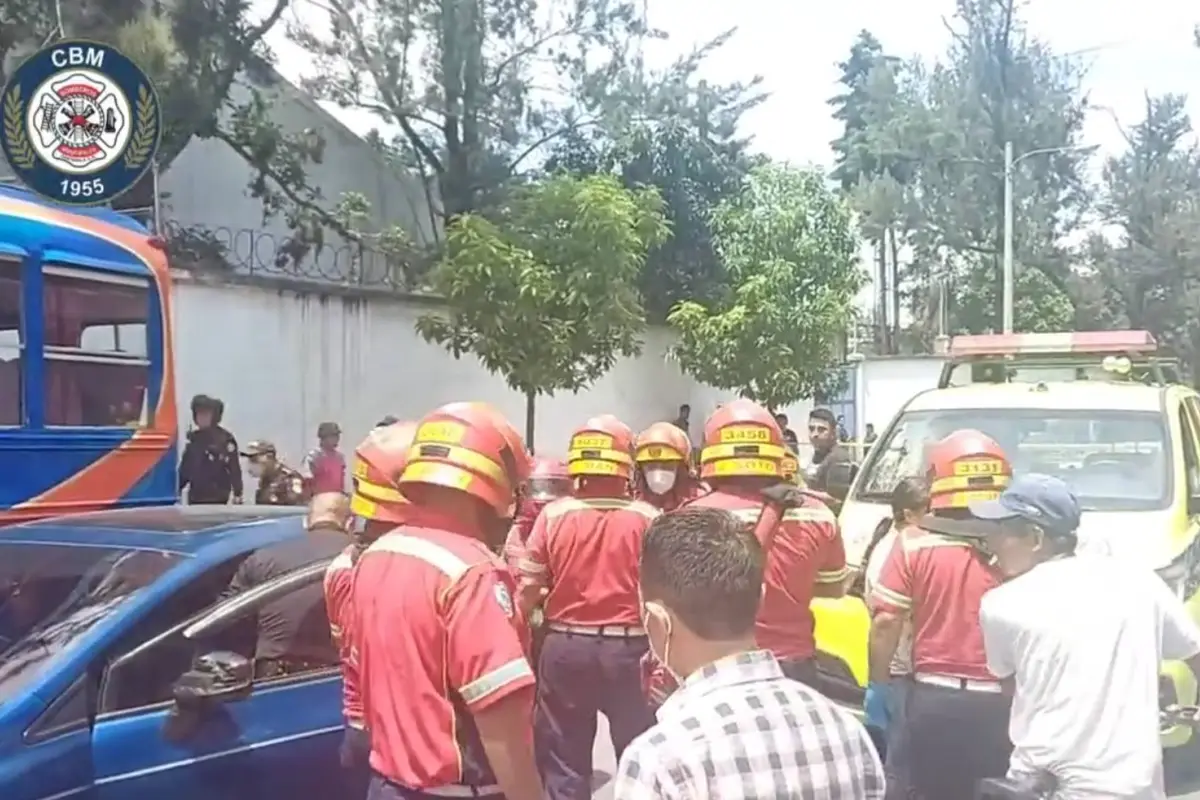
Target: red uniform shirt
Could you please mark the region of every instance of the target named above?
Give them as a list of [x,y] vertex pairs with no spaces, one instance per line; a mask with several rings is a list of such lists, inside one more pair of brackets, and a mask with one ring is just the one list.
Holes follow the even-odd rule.
[[[470,712],[479,712],[516,693],[528,692],[531,722],[534,678],[524,641],[527,629],[513,602],[514,582],[501,561],[455,519],[431,509],[413,507],[407,523],[377,539],[360,558],[354,570],[354,637],[357,649],[366,728],[371,732],[371,767],[390,781],[417,790],[453,785],[488,787],[495,783]],[[532,737],[532,728],[519,734]]]
[[592,627],[611,626],[639,627],[642,623],[638,597],[638,566],[642,535],[659,512],[644,502],[630,498],[598,498],[575,497],[557,500],[546,506],[535,522],[521,565],[522,580],[549,589],[543,605],[546,622]]
[[331,562],[324,576],[324,588],[327,614],[333,639],[338,649],[343,680],[343,713],[349,724],[361,727],[363,723],[363,712],[356,656],[354,652],[351,628],[354,620],[351,606],[353,558],[355,546],[351,545]]
[[916,529],[908,529],[898,538],[886,560],[870,599],[873,610],[911,616],[913,632],[913,672],[982,680],[996,680],[987,668],[979,612],[983,595],[998,584],[998,579],[969,542]]
[[342,454],[336,450],[326,450],[319,448],[308,453],[303,462],[303,471],[309,483],[309,490],[310,494],[345,491],[346,462]]
[[[824,504],[813,498],[806,498],[804,507],[786,510],[782,515],[767,557],[764,595],[756,622],[756,640],[759,647],[772,651],[778,658],[799,660],[811,658],[815,654],[814,619],[810,608],[816,583],[837,584],[848,577],[844,546],[834,514]],[[743,492],[724,488],[715,490],[693,501],[689,506],[721,508],[732,512],[752,526],[761,514],[763,501],[756,491]]]

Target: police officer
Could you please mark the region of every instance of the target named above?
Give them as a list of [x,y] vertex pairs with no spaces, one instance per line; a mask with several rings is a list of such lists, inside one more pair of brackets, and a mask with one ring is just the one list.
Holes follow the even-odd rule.
[[630,486],[634,465],[634,435],[627,425],[608,415],[591,419],[573,434],[567,460],[569,473],[578,480],[574,496],[546,505],[535,523],[521,563],[522,608],[528,613],[542,602],[545,632],[538,663],[539,687],[535,717],[535,740],[547,797],[556,800],[591,797],[592,756],[599,711],[609,719],[613,747],[618,759],[632,740],[653,725],[653,714],[640,690],[641,661],[649,650],[638,597],[638,565],[641,537],[658,513],[653,507],[630,496]]
[[694,479],[690,468],[692,446],[686,435],[673,423],[659,422],[653,424],[638,435],[636,445],[635,491],[638,497],[662,511],[670,511],[699,495],[701,489]]
[[201,394],[192,397],[191,411],[195,428],[189,432],[179,468],[179,492],[188,491],[188,504],[227,504],[232,496],[233,503],[241,503],[243,498],[243,479],[238,457],[239,450],[235,437],[220,425],[224,408],[223,401]]
[[493,409],[483,404],[457,403],[435,410],[418,423],[413,445],[397,484],[409,502],[404,524],[378,538],[361,556],[353,574],[353,631],[358,655],[365,721],[371,740],[371,800],[424,800],[438,797],[507,798],[511,800],[541,800],[541,786],[534,761],[530,725],[535,683],[525,650],[526,627],[513,601],[514,582],[502,562],[487,546],[502,540],[511,522],[518,487],[527,479],[531,466],[517,431]]
[[1010,481],[1012,468],[997,442],[977,430],[958,430],[928,448],[930,513],[894,543],[868,601],[873,613],[869,651],[868,712],[877,720],[885,711],[892,661],[907,621],[912,629],[912,675],[904,710],[887,752],[888,797],[952,800],[973,796],[979,779],[1005,775],[1011,749],[1008,736],[1009,700],[1000,682],[988,669],[980,620],[981,598],[1000,582],[982,551],[960,533],[974,534],[968,504],[996,497]]
[[[338,653],[323,615],[317,612],[324,604],[323,591],[314,585],[304,587],[264,606],[253,618],[255,643],[252,652],[256,677],[271,678],[338,664]],[[343,495],[323,495],[310,509],[306,535],[302,538],[260,548],[241,562],[223,596],[230,597],[268,582],[293,570],[337,555],[344,548],[348,513]],[[234,647],[243,652],[249,648]]]
[[503,555],[514,577],[518,574],[519,562],[524,552],[526,542],[536,520],[545,506],[554,500],[570,496],[573,489],[573,481],[568,472],[566,463],[559,459],[535,457],[530,478],[520,492],[516,517],[505,542]]
[[398,422],[372,430],[355,451],[353,466],[353,493],[348,504],[352,515],[352,541],[327,569],[324,582],[326,606],[334,641],[338,646],[343,678],[343,709],[346,727],[340,754],[343,766],[348,770],[348,797],[362,797],[368,786],[370,745],[365,726],[353,627],[352,592],[352,571],[362,553],[375,539],[403,523],[408,502],[398,490],[396,483],[403,468],[416,428],[414,422]]
[[307,501],[305,482],[301,473],[285,465],[278,459],[275,445],[265,440],[255,440],[250,443],[241,454],[248,462],[248,468],[252,476],[258,479],[254,503],[261,505],[304,505]]
[[[849,574],[842,539],[833,513],[822,501],[804,494],[797,505],[783,512],[769,545],[764,597],[755,626],[758,646],[773,651],[788,676],[812,685],[816,684],[814,621],[810,607],[813,597],[842,597]],[[717,507],[730,511],[750,524],[756,524],[764,508],[763,490],[779,484],[783,476],[782,465],[788,454],[777,420],[764,407],[745,399],[737,399],[719,408],[704,424],[704,446],[701,452],[701,476],[713,489],[687,506]]]

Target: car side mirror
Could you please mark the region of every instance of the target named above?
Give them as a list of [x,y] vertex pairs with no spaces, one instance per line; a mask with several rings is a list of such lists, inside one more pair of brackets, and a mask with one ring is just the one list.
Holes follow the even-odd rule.
[[825,477],[825,485],[827,493],[840,500],[844,500],[847,496],[859,469],[858,464],[851,462],[838,462],[830,465]]
[[228,651],[216,651],[205,654],[196,660],[192,669],[184,673],[172,686],[175,704],[182,709],[191,709],[215,702],[225,702],[242,698],[249,695],[253,680],[253,666],[250,660],[239,654]]

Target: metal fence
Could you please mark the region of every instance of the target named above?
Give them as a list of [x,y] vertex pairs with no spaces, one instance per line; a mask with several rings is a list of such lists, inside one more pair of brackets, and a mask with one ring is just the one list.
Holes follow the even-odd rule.
[[405,258],[382,252],[362,243],[335,242],[307,248],[294,239],[258,229],[185,225],[173,220],[164,220],[161,233],[168,243],[173,262],[177,266],[194,270],[223,271],[245,276],[267,276],[313,283],[349,285],[382,289],[405,290],[414,288],[423,269],[417,253]]

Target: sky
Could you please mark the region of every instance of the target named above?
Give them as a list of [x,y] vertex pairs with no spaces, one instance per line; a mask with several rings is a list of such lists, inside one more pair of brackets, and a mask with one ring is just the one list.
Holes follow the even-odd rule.
[[[651,24],[666,31],[670,39],[647,46],[648,62],[661,65],[727,29],[737,27],[735,38],[708,62],[703,77],[716,81],[740,79],[761,74],[770,99],[744,117],[745,132],[753,136],[756,148],[777,159],[828,166],[833,158],[828,144],[839,132],[825,101],[837,91],[837,62],[844,59],[859,29],[869,28],[893,55],[934,58],[943,52],[950,38],[942,21],[953,13],[954,0],[837,0],[818,3],[776,0],[645,0]],[[1144,109],[1145,91],[1156,94],[1194,90],[1200,70],[1200,50],[1193,45],[1193,26],[1200,21],[1200,6],[1164,0],[1027,0],[1023,13],[1032,32],[1063,53],[1080,53],[1090,67],[1084,85],[1093,106],[1083,143],[1098,146],[1102,153],[1119,153],[1124,143],[1120,127],[1136,124]],[[296,80],[308,65],[304,56],[276,29],[271,42],[278,56],[280,72]],[[334,111],[350,128],[363,133],[378,124],[368,115]],[[1189,104],[1200,125],[1200,95]],[[305,0],[296,0],[296,13],[306,18]]]

